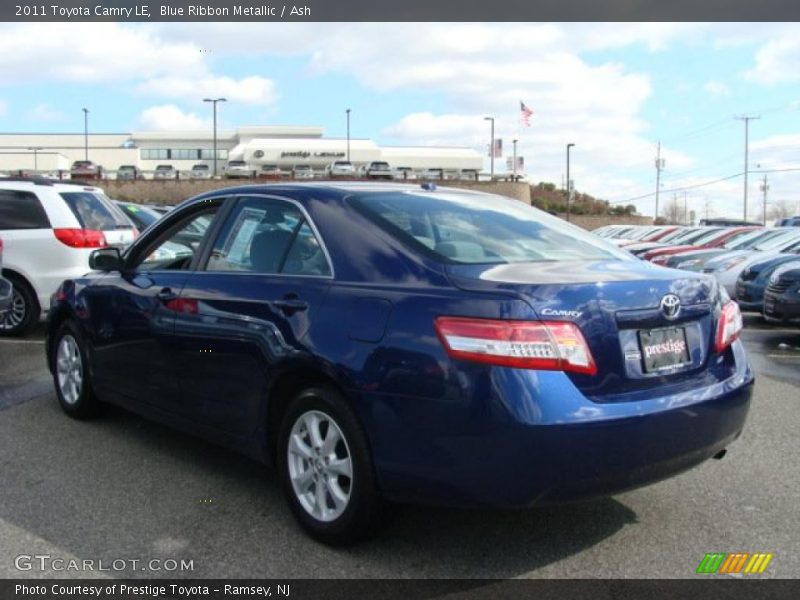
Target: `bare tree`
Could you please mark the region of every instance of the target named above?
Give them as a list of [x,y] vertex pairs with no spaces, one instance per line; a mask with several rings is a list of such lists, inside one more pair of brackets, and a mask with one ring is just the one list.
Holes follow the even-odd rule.
[[777,200],[770,203],[767,213],[769,220],[777,220],[793,216],[794,210],[786,200],[780,199],[782,200]]
[[662,215],[661,216],[667,224],[680,224],[683,222],[685,215],[683,202],[679,202],[677,198],[673,197],[670,201],[667,202],[662,211]]

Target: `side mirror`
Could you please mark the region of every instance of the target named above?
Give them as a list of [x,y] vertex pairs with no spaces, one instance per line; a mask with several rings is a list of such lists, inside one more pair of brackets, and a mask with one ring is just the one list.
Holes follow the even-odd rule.
[[118,271],[122,269],[122,260],[119,249],[115,247],[108,247],[96,250],[91,253],[89,257],[89,265],[92,270],[105,271]]

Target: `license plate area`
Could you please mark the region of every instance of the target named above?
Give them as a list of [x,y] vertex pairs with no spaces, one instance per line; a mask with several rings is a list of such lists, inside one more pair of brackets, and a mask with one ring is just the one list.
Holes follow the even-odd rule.
[[671,327],[648,330],[638,330],[638,336],[640,349],[645,373],[659,372],[676,369],[691,364],[688,347],[685,327]]

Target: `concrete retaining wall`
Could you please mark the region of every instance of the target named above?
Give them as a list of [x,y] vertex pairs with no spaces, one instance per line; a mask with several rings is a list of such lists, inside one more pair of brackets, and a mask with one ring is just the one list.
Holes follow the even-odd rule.
[[[116,199],[142,203],[167,204],[172,205],[207,191],[243,184],[252,184],[253,180],[195,180],[159,181],[147,180],[125,181],[108,180],[91,183],[104,189],[109,197]],[[530,189],[527,184],[510,182],[478,182],[446,181],[441,183],[442,186],[455,187],[504,195],[530,203]],[[265,180],[263,183],[274,183]]]

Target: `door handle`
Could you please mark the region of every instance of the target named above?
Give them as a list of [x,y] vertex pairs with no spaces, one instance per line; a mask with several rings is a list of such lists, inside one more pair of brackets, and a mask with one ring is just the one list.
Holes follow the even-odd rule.
[[166,287],[161,289],[156,295],[159,300],[166,303],[167,302],[177,299],[178,296],[170,288]]
[[274,306],[283,312],[290,314],[294,312],[307,310],[308,306],[308,303],[296,297],[287,297],[273,302]]

